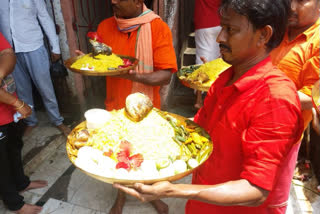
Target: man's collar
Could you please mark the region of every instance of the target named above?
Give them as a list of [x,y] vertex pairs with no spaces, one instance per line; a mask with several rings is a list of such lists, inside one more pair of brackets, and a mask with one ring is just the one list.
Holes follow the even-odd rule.
[[318,18],[316,22],[309,28],[302,33],[297,36],[296,38],[291,41],[289,41],[288,33],[288,29],[286,32],[284,39],[285,42],[288,43],[294,42],[298,39],[302,37],[304,37],[306,40],[307,41],[311,38],[314,33],[315,30],[319,30],[320,18]]
[[269,69],[265,69],[265,67],[266,65],[270,67],[271,69],[273,66],[269,55],[268,57],[261,61],[253,67],[250,69],[237,80],[234,84],[234,85],[240,92],[248,89],[255,85],[268,71],[269,73]]
[[315,30],[319,30],[318,31],[320,30],[319,28],[320,18],[318,18],[316,22],[309,28],[304,32],[303,33],[306,37],[308,41],[312,35],[313,35]]

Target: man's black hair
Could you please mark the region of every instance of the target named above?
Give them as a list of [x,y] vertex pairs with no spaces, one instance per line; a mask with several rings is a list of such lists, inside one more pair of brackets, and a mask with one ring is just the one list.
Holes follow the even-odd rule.
[[291,9],[291,0],[222,0],[219,10],[221,14],[230,8],[240,15],[246,16],[255,29],[261,29],[267,25],[271,26],[273,30],[273,34],[270,40],[267,44],[268,51],[270,51],[278,46],[281,42],[284,36],[286,30],[288,19]]

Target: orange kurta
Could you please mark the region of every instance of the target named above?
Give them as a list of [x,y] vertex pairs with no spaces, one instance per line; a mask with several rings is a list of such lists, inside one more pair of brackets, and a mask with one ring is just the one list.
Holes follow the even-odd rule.
[[[173,72],[177,71],[176,55],[173,47],[172,34],[167,24],[160,19],[156,19],[151,22],[152,40],[153,57],[154,71],[161,70],[170,70]],[[135,49],[137,37],[137,31],[130,33],[131,34],[119,32],[114,16],[105,20],[100,23],[97,30],[98,34],[102,39],[104,43],[112,47],[114,53],[122,55],[126,55],[135,57]],[[131,94],[132,86],[132,81],[125,79],[113,77],[106,77],[106,97],[105,104],[107,110],[119,109],[125,107],[125,100],[128,95]],[[155,107],[160,108],[160,101],[159,86],[155,86],[153,90],[153,103]]]
[[[284,39],[278,48],[272,51],[271,55],[273,63],[281,70],[296,84],[297,90],[311,97],[312,88],[314,84],[319,78],[319,29],[319,18],[316,23],[307,30],[292,41],[288,41],[288,34],[286,34]],[[303,110],[302,114],[304,121],[304,128],[307,127],[312,118],[312,114],[311,110]]]

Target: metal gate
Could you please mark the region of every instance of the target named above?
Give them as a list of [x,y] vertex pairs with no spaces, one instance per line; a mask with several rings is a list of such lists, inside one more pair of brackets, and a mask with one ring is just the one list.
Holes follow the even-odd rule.
[[92,31],[96,31],[97,27],[100,22],[106,18],[110,17],[112,13],[111,12],[110,0],[72,0],[72,6],[74,16],[73,25],[73,30],[76,31],[78,39],[79,49],[84,51],[88,51],[88,41],[86,37],[87,32]]

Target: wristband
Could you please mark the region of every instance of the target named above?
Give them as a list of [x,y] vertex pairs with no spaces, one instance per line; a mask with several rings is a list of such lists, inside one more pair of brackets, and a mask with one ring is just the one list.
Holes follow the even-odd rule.
[[22,105],[21,106],[16,108],[16,110],[19,110],[24,107],[25,104],[22,100]]

